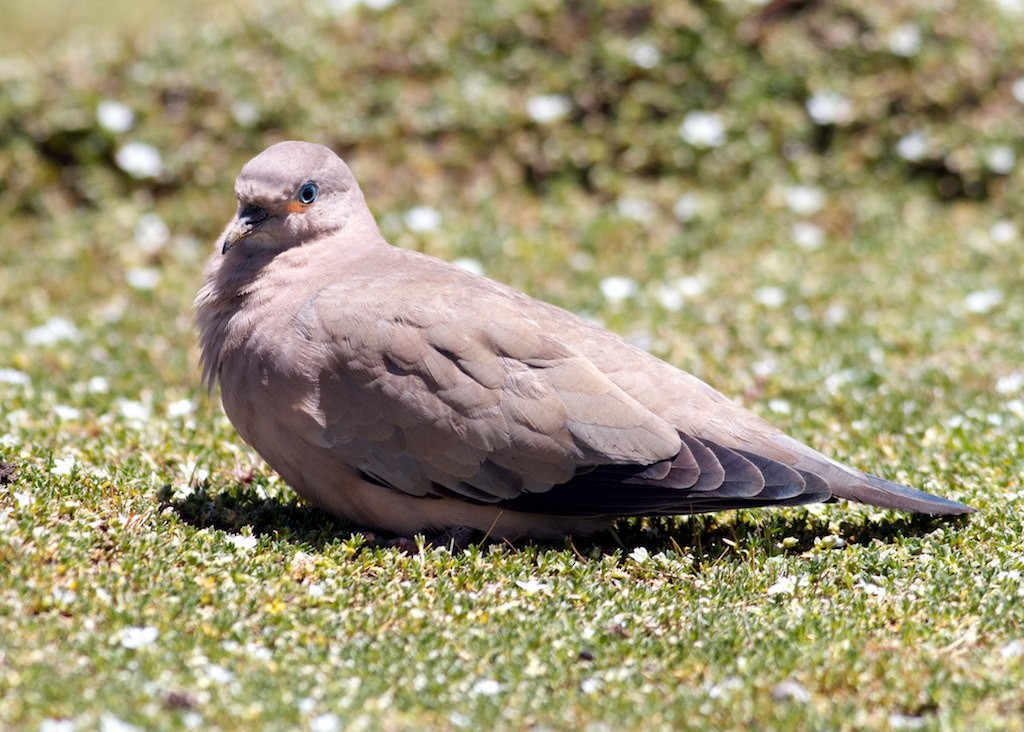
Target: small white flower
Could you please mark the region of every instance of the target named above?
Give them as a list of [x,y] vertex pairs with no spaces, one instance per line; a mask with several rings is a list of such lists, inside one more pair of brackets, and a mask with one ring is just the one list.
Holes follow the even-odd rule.
[[825,234],[822,228],[812,223],[802,221],[795,223],[791,230],[791,237],[794,243],[800,248],[805,251],[813,251],[819,249],[823,246],[825,239]]
[[600,288],[605,298],[613,303],[619,303],[635,295],[638,291],[639,287],[636,281],[630,278],[623,276],[610,276],[601,280],[600,284]]
[[1004,12],[1010,15],[1019,15],[1024,14],[1024,0],[994,0],[996,5]]
[[550,589],[550,585],[541,582],[533,578],[526,580],[518,580],[514,583],[528,595],[538,594],[536,593],[546,592]]
[[887,38],[889,50],[894,54],[905,57],[913,57],[920,51],[922,40],[921,32],[917,25],[906,23],[897,26],[890,31]]
[[342,725],[341,720],[337,714],[331,712],[327,712],[316,716],[310,720],[309,727],[312,732],[337,732],[342,729]]
[[325,8],[333,14],[338,15],[344,14],[356,9],[363,4],[361,0],[325,0]]
[[823,317],[823,321],[827,326],[834,327],[843,323],[846,319],[848,314],[845,306],[839,303],[832,303],[826,309]]
[[126,280],[129,286],[136,290],[147,291],[155,289],[159,283],[161,278],[160,271],[155,268],[140,267],[130,269],[126,271]]
[[645,41],[633,41],[628,48],[628,54],[633,63],[642,68],[649,69],[656,67],[662,58],[660,50],[654,45]]
[[846,540],[839,536],[833,534],[829,534],[816,540],[816,546],[826,549],[841,549],[845,547],[847,543]]
[[100,717],[99,726],[99,732],[141,732],[140,728],[122,720],[110,713],[105,713]]
[[708,696],[713,699],[721,699],[729,697],[732,692],[742,688],[743,684],[742,680],[734,676],[730,676],[719,682],[712,685],[708,688]]
[[707,283],[705,278],[700,275],[681,276],[676,280],[675,284],[679,291],[686,297],[690,298],[699,296],[705,291]]
[[957,429],[963,425],[967,421],[963,415],[958,414],[951,417],[944,421],[944,424],[948,427],[952,429]]
[[209,470],[199,467],[198,463],[193,460],[185,460],[179,464],[178,471],[185,479],[190,481],[194,480],[201,481],[209,477]]
[[639,545],[630,552],[629,556],[635,563],[642,564],[647,562],[650,556],[647,548]]
[[235,674],[229,670],[217,664],[211,664],[204,669],[205,676],[212,682],[220,684],[227,684],[231,682],[235,679]]
[[671,312],[678,312],[682,307],[685,301],[681,292],[676,288],[667,284],[662,284],[654,290],[655,297],[663,308]]
[[404,222],[409,229],[415,232],[426,232],[435,230],[440,226],[442,219],[441,214],[431,206],[421,205],[409,209],[404,215]]
[[1002,290],[998,288],[988,288],[988,289],[972,292],[964,299],[964,307],[968,312],[976,314],[984,314],[989,312],[1001,304],[1004,298]]
[[50,597],[52,597],[54,602],[59,605],[69,605],[78,599],[78,593],[73,590],[68,590],[67,588],[55,587],[50,592]]
[[929,141],[925,133],[918,131],[913,131],[901,137],[896,146],[896,151],[899,156],[904,159],[911,162],[916,162],[925,158],[929,150]]
[[1004,219],[994,222],[989,231],[989,235],[993,242],[1000,244],[1008,244],[1017,240],[1019,236],[1018,227],[1011,221]]
[[455,265],[474,274],[480,275],[484,275],[484,268],[481,262],[477,259],[465,257],[457,259],[453,262]]
[[109,390],[109,382],[104,376],[92,376],[87,383],[87,390],[89,393],[96,394],[107,393]]
[[158,214],[152,212],[143,215],[136,224],[134,232],[135,241],[143,252],[151,254],[160,250],[170,240],[170,229]]
[[[268,647],[249,642],[244,648],[249,658],[263,662],[267,662],[274,658],[274,654]],[[358,678],[349,678],[347,682],[349,686],[355,685],[357,689],[360,683]]]
[[1014,81],[1011,90],[1014,97],[1019,103],[1024,104],[1024,76]]
[[752,365],[752,372],[757,376],[761,378],[765,378],[777,372],[779,367],[778,361],[772,357],[769,357],[756,361]]
[[787,415],[792,412],[792,408],[790,404],[787,400],[779,398],[769,400],[767,407],[776,414]]
[[672,210],[674,215],[679,222],[684,223],[691,221],[699,215],[701,208],[701,203],[700,198],[696,195],[691,193],[687,193],[680,196],[674,205]]
[[57,404],[52,407],[53,413],[61,420],[68,421],[78,419],[81,415],[81,411],[77,408],[70,406],[61,404]]
[[850,120],[853,113],[853,106],[849,99],[843,94],[829,90],[824,90],[815,93],[809,98],[806,104],[806,108],[813,121],[819,125],[842,124]]
[[185,501],[196,492],[196,487],[190,483],[188,484],[180,484],[174,485],[171,495],[172,500],[179,502]]
[[882,598],[886,596],[887,592],[885,588],[862,579],[853,586],[861,590],[866,594],[876,597]]
[[481,679],[475,683],[471,689],[471,694],[482,696],[494,696],[501,692],[502,688],[500,683],[492,679]]
[[799,216],[810,216],[820,211],[826,203],[825,193],[820,188],[804,185],[795,185],[786,187],[784,194],[785,203],[788,209]]
[[671,311],[677,311],[682,308],[685,301],[700,296],[706,288],[706,280],[700,276],[683,276],[657,287],[654,291],[655,296],[664,308]]
[[51,472],[56,475],[64,476],[68,476],[72,474],[77,464],[76,458],[71,455],[60,458],[55,458],[53,461],[53,466]]
[[996,392],[1002,394],[1009,394],[1018,392],[1024,389],[1024,371],[1018,371],[999,378],[996,382],[995,387]]
[[37,345],[48,346],[63,342],[77,342],[81,340],[81,333],[77,327],[65,318],[55,316],[50,318],[45,324],[26,331],[24,335],[25,342],[30,345]]
[[145,626],[143,627],[128,627],[123,629],[118,633],[116,638],[118,643],[124,647],[133,650],[138,650],[154,644],[159,636],[159,632],[157,628],[152,626]]
[[811,700],[811,694],[803,684],[794,679],[787,679],[777,684],[772,690],[771,693],[773,700],[780,702],[789,701],[806,704]]
[[114,133],[123,133],[130,129],[134,123],[135,115],[132,109],[120,102],[112,100],[104,100],[98,105],[96,115],[99,125],[108,131]]
[[1017,639],[1008,643],[1001,647],[999,653],[1002,658],[1007,659],[1019,658],[1024,657],[1024,640]]
[[252,127],[260,120],[260,112],[259,108],[255,103],[248,101],[237,101],[232,104],[230,109],[233,120],[241,127]]
[[777,581],[767,589],[767,595],[786,594],[792,594],[795,590],[797,586],[797,579],[791,576],[784,575],[779,577]]
[[122,418],[131,422],[144,422],[150,419],[152,412],[150,406],[140,401],[120,398],[116,400],[116,406]]
[[691,111],[685,117],[679,128],[679,135],[687,143],[698,148],[712,148],[724,145],[727,139],[725,126],[720,116],[714,113],[702,111]]
[[250,551],[256,547],[258,543],[258,538],[250,535],[226,535],[225,540],[234,547],[243,551]]
[[1012,147],[1004,145],[998,145],[988,149],[985,154],[985,162],[992,171],[1001,174],[1008,174],[1013,171],[1016,164],[1016,154]]
[[0,383],[24,387],[31,386],[31,378],[26,374],[13,368],[0,368]]
[[655,209],[651,202],[642,199],[630,197],[622,197],[617,202],[617,209],[620,215],[626,218],[643,222],[650,222],[654,217],[655,213]]
[[889,726],[894,729],[907,729],[912,730],[921,729],[927,726],[927,719],[923,716],[898,713],[893,713],[888,718]]
[[782,288],[774,286],[764,286],[755,290],[753,294],[755,300],[765,307],[772,308],[777,308],[784,304],[786,300],[786,296],[785,292]]
[[167,416],[171,418],[178,418],[186,416],[190,414],[195,410],[196,406],[190,399],[180,399],[168,404],[166,408]]
[[163,165],[160,153],[154,146],[140,142],[129,142],[118,149],[115,155],[115,161],[119,168],[134,178],[139,179],[158,177],[163,171]]
[[567,115],[571,109],[570,100],[565,96],[556,94],[533,96],[527,102],[527,113],[531,119],[540,124],[553,122]]
[[856,377],[856,372],[852,369],[845,369],[840,371],[833,373],[826,377],[824,383],[826,388],[829,392],[834,394],[840,391],[846,385],[854,381]]
[[592,677],[582,680],[580,687],[582,692],[586,694],[593,694],[600,690],[602,683],[600,679]]
[[46,718],[41,721],[37,732],[75,732],[76,725],[73,719],[60,719]]

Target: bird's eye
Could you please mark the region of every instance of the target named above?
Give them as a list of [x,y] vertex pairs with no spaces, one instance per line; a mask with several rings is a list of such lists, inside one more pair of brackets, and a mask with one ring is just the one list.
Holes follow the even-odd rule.
[[318,186],[313,182],[308,182],[300,188],[297,197],[297,199],[301,204],[306,205],[312,204],[316,199],[318,194]]

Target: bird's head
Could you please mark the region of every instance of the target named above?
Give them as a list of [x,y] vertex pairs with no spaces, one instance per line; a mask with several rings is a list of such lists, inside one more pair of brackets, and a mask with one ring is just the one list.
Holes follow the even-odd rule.
[[244,166],[235,183],[238,211],[221,238],[222,254],[241,244],[252,247],[277,250],[301,245],[342,229],[362,198],[357,183],[347,165],[327,147],[307,142],[288,141],[273,145],[252,159]]

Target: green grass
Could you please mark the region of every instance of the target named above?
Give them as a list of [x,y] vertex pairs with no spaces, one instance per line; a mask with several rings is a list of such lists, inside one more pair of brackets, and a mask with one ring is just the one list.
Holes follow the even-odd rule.
[[[1024,716],[1024,520],[1020,509],[1024,478],[1024,248],[1021,231],[1023,109],[1012,93],[1024,61],[1024,37],[998,7],[966,4],[940,16],[908,2],[868,11],[855,4],[823,3],[774,23],[755,23],[753,9],[666,3],[653,13],[623,5],[567,11],[540,2],[403,5],[336,16],[323,13],[271,7],[185,24],[62,46],[45,63],[10,57],[0,68],[0,463],[0,729],[316,729],[967,729],[1021,729]],[[214,238],[233,212],[232,179],[247,157],[285,137],[328,142],[349,159],[390,241],[450,259],[475,258],[489,275],[594,318],[708,381],[820,450],[865,469],[970,503],[979,514],[945,523],[844,504],[622,524],[617,533],[551,545],[480,545],[455,553],[423,543],[409,553],[303,505],[242,442],[200,385],[190,304]],[[703,150],[681,140],[678,126],[692,108],[716,112],[727,126],[727,144]],[[853,112],[837,125],[814,124],[805,106],[822,89],[847,92]],[[155,146],[163,167],[155,177],[134,177],[116,161],[131,140]],[[552,93],[569,99],[567,115],[541,124],[527,114],[529,99]],[[114,131],[96,121],[98,104],[115,99],[135,112],[130,130]],[[919,28],[919,48],[907,57],[887,50],[896,29]],[[405,214],[420,203],[440,213],[438,228],[414,232]],[[900,139],[923,130],[931,148],[917,161],[900,156]],[[606,296],[610,277],[630,277],[637,291],[619,302]],[[800,211],[798,185],[824,194],[820,203]],[[680,220],[673,208],[686,195],[698,211]]]

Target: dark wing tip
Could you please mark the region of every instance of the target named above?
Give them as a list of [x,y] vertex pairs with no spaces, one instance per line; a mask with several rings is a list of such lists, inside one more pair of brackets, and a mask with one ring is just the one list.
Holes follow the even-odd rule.
[[834,488],[834,492],[837,497],[869,504],[884,508],[934,515],[964,515],[974,513],[978,510],[962,503],[912,488],[871,475],[866,475],[859,485],[844,486],[840,489]]

